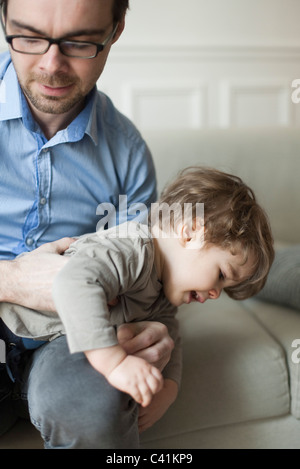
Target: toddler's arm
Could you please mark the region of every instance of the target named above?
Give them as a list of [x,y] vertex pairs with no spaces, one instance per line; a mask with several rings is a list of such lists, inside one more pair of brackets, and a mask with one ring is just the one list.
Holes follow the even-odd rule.
[[126,354],[120,345],[87,351],[84,353],[91,365],[99,372],[104,375],[110,384],[121,391],[130,394],[136,402],[140,404],[144,407],[149,405],[152,399],[153,395],[160,391],[163,385],[163,379],[159,370],[148,363],[143,359]]

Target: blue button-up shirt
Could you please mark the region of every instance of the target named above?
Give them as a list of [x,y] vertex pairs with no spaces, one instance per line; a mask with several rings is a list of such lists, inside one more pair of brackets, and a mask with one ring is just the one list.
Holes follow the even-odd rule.
[[[85,233],[95,231],[99,220],[98,204],[109,203],[118,210],[121,195],[129,208],[138,203],[149,205],[156,200],[155,171],[150,153],[145,143],[136,129],[128,119],[117,111],[108,97],[95,89],[88,96],[85,108],[66,129],[60,131],[48,141],[37,124],[33,119],[25,98],[20,88],[9,53],[0,54],[0,259],[12,259],[17,255],[25,251],[30,251],[44,243],[66,236],[78,236]],[[125,221],[123,212],[122,221]]]

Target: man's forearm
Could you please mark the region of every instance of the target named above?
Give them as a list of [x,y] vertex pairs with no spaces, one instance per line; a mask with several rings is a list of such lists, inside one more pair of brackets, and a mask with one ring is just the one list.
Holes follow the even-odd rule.
[[38,279],[37,275],[31,273],[30,271],[34,269],[34,264],[31,269],[28,259],[24,262],[16,259],[15,260],[5,261],[0,261],[0,301],[5,302],[18,304],[33,309],[40,309],[53,310],[51,290],[42,279]]
[[15,267],[14,261],[10,261],[2,260],[0,263],[0,302],[11,302],[17,303],[16,299],[14,292],[13,293],[14,287],[14,279],[13,281],[14,276],[13,274]]
[[39,310],[51,311],[55,311],[55,306],[52,297],[52,287],[54,278],[68,260],[67,257],[61,255],[70,245],[74,240],[70,238],[63,238],[61,240],[46,244],[31,252],[12,260],[6,260],[0,261],[0,301],[19,304],[26,307]]

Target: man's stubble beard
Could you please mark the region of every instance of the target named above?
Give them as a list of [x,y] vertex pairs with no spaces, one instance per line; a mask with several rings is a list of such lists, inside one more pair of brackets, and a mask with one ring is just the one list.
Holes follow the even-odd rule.
[[84,96],[80,93],[76,94],[70,99],[63,99],[58,97],[52,96],[42,96],[34,95],[29,89],[22,88],[23,91],[28,100],[34,108],[41,112],[51,114],[57,114],[57,115],[66,113],[73,109],[78,103],[84,100]]
[[[23,92],[31,105],[36,109],[41,112],[49,114],[57,114],[55,115],[63,114],[68,112],[85,99],[86,94],[81,89],[79,85],[79,80],[74,78],[72,82],[69,77],[47,77],[43,76],[39,77],[35,76],[31,76],[24,83],[19,80],[20,85]],[[61,97],[44,95],[41,93],[34,92],[31,85],[35,82],[37,82],[46,86],[59,87],[72,85],[76,87],[76,92],[69,97]]]

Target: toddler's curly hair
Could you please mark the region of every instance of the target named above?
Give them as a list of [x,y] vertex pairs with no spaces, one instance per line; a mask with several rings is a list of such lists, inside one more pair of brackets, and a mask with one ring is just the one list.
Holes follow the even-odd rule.
[[[180,204],[182,210],[181,217],[184,213],[184,204],[192,204],[192,220],[196,215],[196,203],[204,203],[204,218],[205,236],[204,249],[210,244],[214,244],[225,250],[229,249],[232,254],[242,252],[245,263],[250,253],[254,255],[255,263],[252,273],[248,279],[235,286],[223,289],[231,298],[239,300],[248,298],[258,293],[264,285],[274,258],[273,238],[269,221],[266,213],[258,203],[252,189],[248,186],[237,176],[211,168],[198,166],[187,168],[180,172],[177,178],[164,189],[159,200],[159,204]],[[170,213],[170,221],[172,226],[176,226],[176,220],[172,219],[174,214]]]

